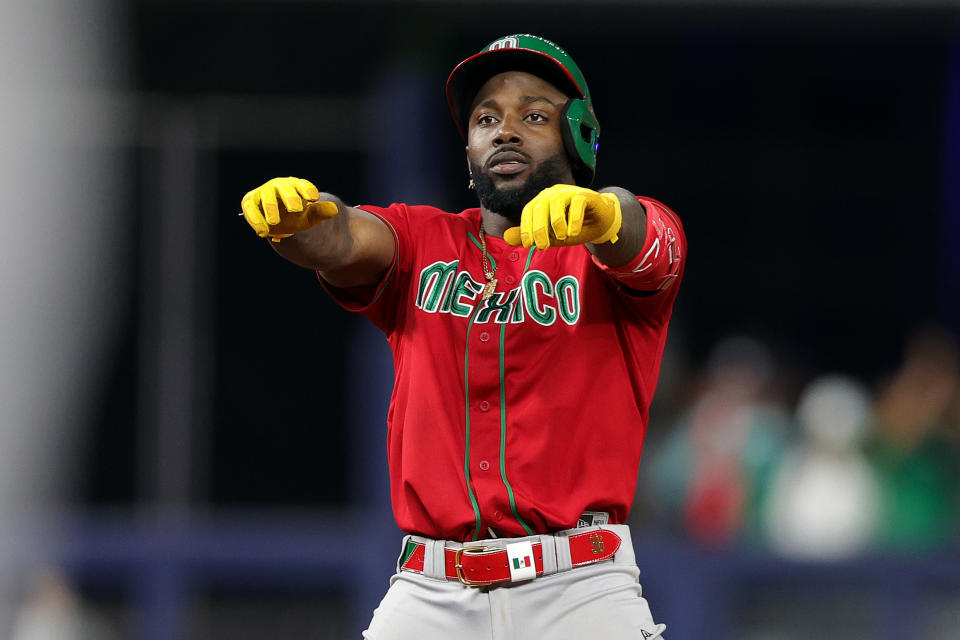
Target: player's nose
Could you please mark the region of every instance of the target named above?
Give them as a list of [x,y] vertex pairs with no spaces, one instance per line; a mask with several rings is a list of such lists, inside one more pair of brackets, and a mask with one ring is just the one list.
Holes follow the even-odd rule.
[[522,144],[522,139],[518,125],[518,121],[508,115],[502,118],[494,139],[494,144],[497,146],[504,144]]

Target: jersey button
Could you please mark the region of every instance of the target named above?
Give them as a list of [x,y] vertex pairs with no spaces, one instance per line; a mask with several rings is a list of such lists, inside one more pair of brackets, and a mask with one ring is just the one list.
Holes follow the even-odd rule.
[[516,281],[515,277],[511,275],[507,275],[505,279],[505,280],[508,285],[514,285]]
[[493,513],[493,517],[495,521],[501,521],[503,517],[503,513],[498,510]]
[[479,337],[480,341],[485,343],[489,341],[490,337],[490,334],[485,331],[480,333]]
[[485,412],[489,410],[490,408],[490,404],[489,402],[484,400],[479,403],[479,406],[480,410]]
[[479,468],[483,471],[485,471],[489,470],[490,465],[488,461],[486,460],[481,460],[479,464]]
[[515,262],[519,259],[519,255],[518,252],[514,251],[508,255],[508,259],[513,262]]

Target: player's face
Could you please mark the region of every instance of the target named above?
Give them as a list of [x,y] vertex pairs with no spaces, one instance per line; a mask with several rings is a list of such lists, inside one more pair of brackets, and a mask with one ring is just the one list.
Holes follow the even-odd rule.
[[536,76],[523,72],[505,72],[492,77],[479,91],[474,101],[468,126],[467,156],[481,202],[487,208],[512,218],[518,215],[524,204],[542,189],[557,183],[574,183],[570,165],[565,152],[561,133],[562,111],[569,98],[551,84]]

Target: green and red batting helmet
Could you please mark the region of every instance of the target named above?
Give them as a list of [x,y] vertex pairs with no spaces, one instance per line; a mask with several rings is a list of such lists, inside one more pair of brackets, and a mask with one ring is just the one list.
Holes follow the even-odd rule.
[[468,128],[467,121],[472,101],[483,84],[495,75],[507,71],[525,71],[548,81],[570,97],[563,111],[564,122],[561,127],[565,148],[570,159],[576,183],[589,188],[595,173],[600,126],[594,112],[590,94],[584,76],[569,54],[553,42],[532,34],[514,34],[496,40],[477,53],[458,64],[449,75],[446,86],[447,100],[459,131],[465,140]]

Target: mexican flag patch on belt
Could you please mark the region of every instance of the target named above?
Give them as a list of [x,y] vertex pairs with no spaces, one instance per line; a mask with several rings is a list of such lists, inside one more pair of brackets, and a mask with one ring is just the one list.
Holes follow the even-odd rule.
[[532,543],[528,541],[507,544],[506,548],[508,559],[508,565],[510,570],[512,582],[532,579],[536,577],[536,569],[533,557],[533,550]]

